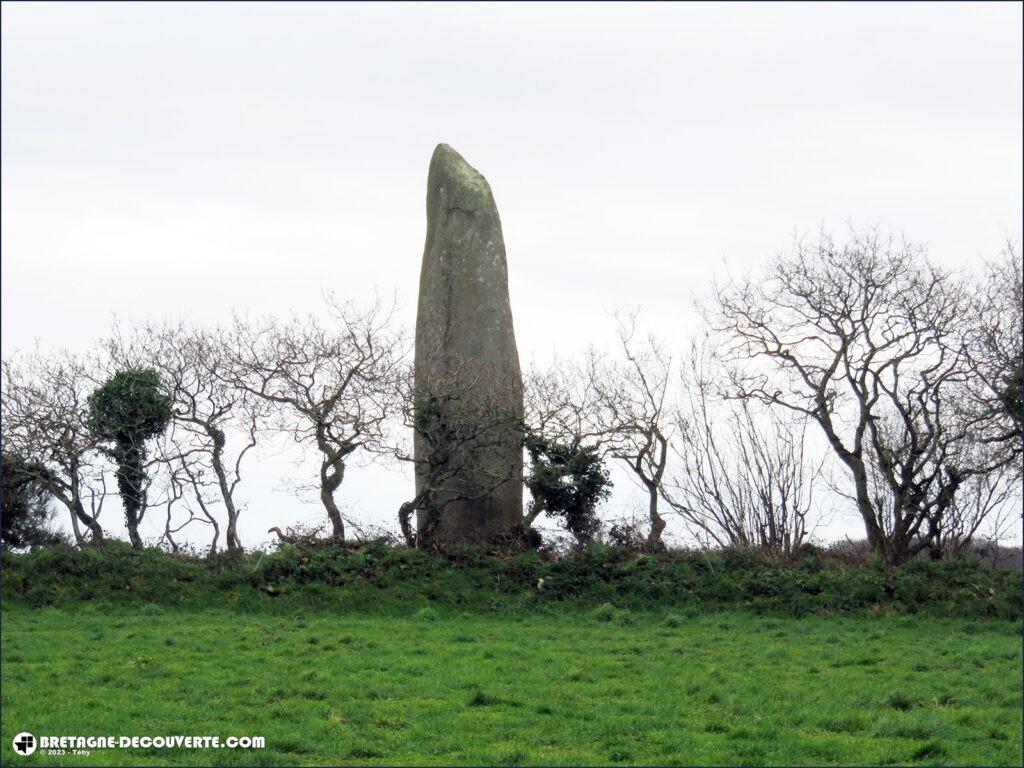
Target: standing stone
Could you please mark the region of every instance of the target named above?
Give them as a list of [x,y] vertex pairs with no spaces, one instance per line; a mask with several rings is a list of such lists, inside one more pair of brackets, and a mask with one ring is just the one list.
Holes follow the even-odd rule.
[[433,543],[482,542],[517,525],[522,519],[522,438],[523,388],[509,299],[506,258],[499,215],[487,180],[447,144],[439,144],[432,155],[428,176],[426,241],[421,270],[415,345],[415,382],[418,400],[414,442],[417,495],[427,489],[431,504],[417,510],[419,535]]

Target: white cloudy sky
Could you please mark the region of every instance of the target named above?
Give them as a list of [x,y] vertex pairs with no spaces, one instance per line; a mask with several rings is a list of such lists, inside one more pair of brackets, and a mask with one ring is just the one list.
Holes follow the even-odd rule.
[[[1022,21],[1020,4],[737,5],[199,4],[4,4],[2,12],[2,341],[5,355],[36,343],[82,349],[108,329],[113,316],[128,320],[174,317],[216,322],[235,309],[286,315],[315,307],[324,289],[351,296],[396,291],[408,321],[412,321],[425,224],[424,203],[426,167],[435,143],[449,142],[489,178],[504,222],[514,316],[522,358],[574,351],[611,331],[610,309],[639,304],[647,320],[677,344],[693,321],[692,301],[724,267],[743,270],[788,245],[794,234],[873,224],[926,244],[941,264],[970,267],[995,254],[1007,237],[1019,238],[1022,212]],[[268,525],[319,517],[319,510],[275,489],[277,475],[303,473],[283,456],[263,457],[248,486],[245,540],[259,540]],[[390,520],[412,481],[398,471],[353,470],[339,497],[361,521]],[[858,533],[857,518],[838,514],[827,533]],[[631,503],[624,479],[614,504]]]

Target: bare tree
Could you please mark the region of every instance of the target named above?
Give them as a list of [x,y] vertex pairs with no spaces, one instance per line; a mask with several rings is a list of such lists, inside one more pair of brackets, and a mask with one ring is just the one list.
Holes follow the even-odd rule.
[[751,401],[722,398],[717,392],[724,375],[716,369],[705,345],[695,343],[680,376],[682,396],[677,412],[676,438],[671,443],[674,469],[663,485],[664,499],[681,518],[687,529],[704,545],[752,547],[777,555],[791,555],[798,551],[813,528],[814,487],[823,464],[809,457],[805,432],[806,419],[795,419],[772,410],[757,414]]
[[968,553],[979,542],[994,547],[1009,534],[1012,525],[1019,520],[1021,502],[1019,480],[1012,472],[1005,470],[970,475],[965,481],[946,512],[930,549],[932,557],[937,558],[947,555],[962,555]]
[[1019,247],[1009,242],[998,259],[987,264],[984,276],[971,299],[970,310],[963,318],[962,338],[970,374],[961,405],[977,431],[980,442],[997,450],[999,456],[1019,481],[1022,469],[1021,457],[1024,452],[1024,404],[1022,400],[1022,387],[1024,376],[1024,291],[1022,287],[1022,274],[1024,270]]
[[185,528],[193,521],[194,517],[190,513],[187,520],[176,524],[174,517],[174,507],[184,498],[185,488],[180,475],[182,467],[174,467],[167,480],[167,491],[165,497],[153,506],[163,506],[165,510],[165,521],[164,530],[159,542],[167,545],[173,554],[178,554],[179,546],[173,536]]
[[[37,353],[4,361],[2,375],[2,434],[3,450],[12,452],[23,459],[25,471],[33,475],[48,492],[68,509],[76,542],[81,546],[88,542],[99,545],[104,542],[104,532],[98,520],[106,493],[102,470],[98,465],[97,440],[89,424],[87,398],[96,383],[93,361],[62,351],[48,355]],[[87,530],[89,538],[83,533],[83,527]]]
[[220,525],[211,509],[212,499],[219,497],[219,487],[210,467],[208,446],[199,440],[186,422],[173,422],[167,433],[158,437],[152,446],[151,457],[146,468],[150,482],[146,489],[147,498],[153,498],[151,507],[164,509],[164,527],[158,543],[167,546],[174,554],[180,551],[180,545],[174,536],[195,524],[209,526],[212,534],[208,554],[216,553],[220,536]]
[[399,409],[394,382],[404,350],[403,335],[391,328],[391,312],[383,310],[379,301],[366,309],[329,300],[328,307],[336,327],[326,327],[313,316],[281,324],[268,320],[253,326],[237,318],[232,331],[233,364],[230,380],[244,390],[277,405],[277,426],[301,445],[314,446],[321,457],[317,489],[332,526],[332,537],[344,540],[344,520],[333,496],[342,483],[349,459],[358,450],[373,454],[386,452],[389,421]]
[[[953,335],[968,306],[962,285],[949,274],[930,264],[921,248],[884,240],[869,232],[839,247],[826,235],[813,245],[797,244],[791,256],[773,258],[762,278],[734,280],[718,288],[710,322],[727,344],[727,356],[734,365],[734,395],[792,411],[815,422],[850,475],[853,497],[874,550],[896,564],[928,546],[941,530],[941,521],[966,477],[990,468],[966,465],[971,431],[955,413],[949,401],[965,379],[965,365]],[[872,490],[873,477],[887,493],[881,496]]]
[[[234,374],[233,351],[248,338],[248,332],[239,324],[231,331],[199,329],[179,324],[147,324],[128,337],[116,330],[105,346],[118,367],[151,367],[159,373],[162,386],[172,401],[173,415],[180,439],[187,439],[192,445],[188,449],[193,475],[200,476],[208,469],[215,479],[218,492],[226,513],[225,545],[229,551],[241,551],[243,547],[238,532],[238,520],[241,510],[235,495],[242,478],[243,459],[256,446],[259,428],[269,409],[268,402],[238,384]],[[204,507],[202,520],[210,510]]]
[[646,544],[651,550],[663,547],[661,536],[667,524],[660,512],[659,503],[669,457],[669,448],[673,427],[670,407],[667,401],[673,365],[673,360],[656,337],[649,335],[644,339],[638,339],[636,312],[620,317],[618,330],[619,356],[608,360],[596,360],[590,368],[591,379],[596,390],[597,407],[593,415],[599,432],[603,433],[608,441],[610,455],[623,463],[636,477],[648,496],[647,512],[650,526]]

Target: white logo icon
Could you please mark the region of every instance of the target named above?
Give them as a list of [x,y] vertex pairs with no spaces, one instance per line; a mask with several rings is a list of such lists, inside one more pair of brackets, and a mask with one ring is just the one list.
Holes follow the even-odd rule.
[[13,749],[20,755],[27,756],[33,754],[36,750],[37,746],[35,737],[31,733],[23,732],[16,735],[13,741]]

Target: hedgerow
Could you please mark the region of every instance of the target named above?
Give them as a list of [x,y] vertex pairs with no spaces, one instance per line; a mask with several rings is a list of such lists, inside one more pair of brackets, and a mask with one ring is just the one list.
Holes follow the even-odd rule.
[[3,566],[3,598],[33,605],[59,605],[78,601],[293,611],[309,607],[375,613],[430,607],[480,611],[544,611],[580,607],[589,610],[606,604],[619,611],[650,611],[681,614],[741,607],[759,613],[799,616],[817,613],[890,612],[1015,619],[1021,616],[1021,573],[992,569],[974,558],[941,561],[915,560],[895,569],[876,559],[859,564],[838,563],[815,554],[794,562],[768,559],[750,551],[636,553],[599,544],[563,557],[546,558],[535,552],[502,556],[465,548],[445,556],[380,544],[303,546],[285,545],[275,552],[202,558],[173,556],[157,549],[134,550],[113,541],[103,549],[51,547],[6,557]]

